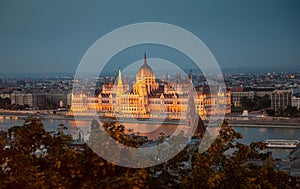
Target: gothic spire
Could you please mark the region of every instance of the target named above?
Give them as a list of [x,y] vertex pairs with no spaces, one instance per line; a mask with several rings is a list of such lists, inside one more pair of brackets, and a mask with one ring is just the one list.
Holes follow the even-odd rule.
[[165,80],[167,83],[168,81],[168,73],[166,71]]
[[118,83],[116,84],[121,85],[123,84],[122,79],[121,71],[119,67],[118,74]]
[[192,69],[191,71],[190,69],[189,76],[190,83],[192,83]]
[[147,64],[146,51],[144,53],[144,64]]

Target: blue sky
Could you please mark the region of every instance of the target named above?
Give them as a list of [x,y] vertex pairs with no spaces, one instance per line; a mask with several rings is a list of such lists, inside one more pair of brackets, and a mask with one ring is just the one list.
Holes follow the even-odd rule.
[[[198,0],[190,1],[168,0],[153,0],[149,1],[135,0],[119,1],[115,0],[105,1],[92,1],[74,0],[70,1],[58,0],[29,0],[25,1],[13,0],[0,0],[0,58],[1,72],[32,72],[36,73],[59,72],[75,72],[76,68],[87,49],[97,40],[105,34],[122,26],[139,22],[163,22],[173,24],[183,28],[193,33],[201,39],[213,53],[221,68],[239,68],[243,69],[254,68],[267,68],[285,71],[300,71],[300,1],[296,0],[254,0],[250,1],[242,0],[229,0],[225,1],[209,0],[204,1]],[[154,54],[148,53],[149,57],[158,58],[155,49],[151,49]],[[128,54],[125,61],[135,61],[137,58],[131,58],[132,54]],[[142,58],[144,49],[139,49],[136,56]]]

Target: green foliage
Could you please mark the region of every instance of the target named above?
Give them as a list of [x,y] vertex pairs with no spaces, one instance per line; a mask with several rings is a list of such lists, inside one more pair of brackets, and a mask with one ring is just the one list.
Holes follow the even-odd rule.
[[262,97],[256,96],[255,95],[253,99],[251,99],[247,97],[242,97],[241,99],[241,103],[243,108],[249,110],[259,110],[271,107],[271,103],[270,96],[268,95],[266,95]]
[[11,102],[12,101],[8,98],[1,98],[0,96],[0,108],[2,109],[6,109],[10,106]]
[[[292,188],[296,187],[294,179],[292,178],[286,173],[275,170],[272,163],[270,164],[264,164],[264,166],[259,166],[249,162],[254,157],[259,157],[259,152],[257,151],[265,148],[265,144],[261,143],[253,143],[249,146],[244,145],[235,141],[242,136],[238,133],[237,133],[225,122],[222,127],[219,137],[205,153],[196,153],[193,160],[193,169],[191,175],[187,177],[183,180],[183,188],[218,188],[222,189],[233,188]],[[235,149],[232,155],[226,155],[226,150]],[[275,182],[274,179],[278,179]]]
[[[288,174],[278,171],[276,171],[272,165],[272,160],[267,159],[265,164],[261,166],[249,163],[249,159],[257,158],[259,154],[258,150],[265,148],[263,143],[254,143],[249,146],[238,143],[236,140],[242,136],[234,131],[226,122],[223,125],[219,136],[206,152],[200,154],[197,149],[185,147],[177,156],[162,164],[152,167],[144,169],[133,169],[117,166],[101,158],[96,154],[86,145],[82,145],[79,149],[72,146],[71,137],[64,133],[65,127],[61,125],[55,134],[46,132],[40,120],[34,119],[26,120],[23,126],[17,126],[13,127],[8,131],[15,137],[14,140],[8,141],[2,138],[0,140],[0,188],[225,188],[291,188],[295,187],[294,180]],[[124,134],[124,127],[115,122],[104,124],[105,130],[101,130],[101,128],[97,122],[93,121],[91,127],[91,134],[89,143],[96,146],[102,143],[101,135],[108,134],[125,145],[137,147],[143,144]],[[179,141],[186,140],[182,133],[177,136],[171,137],[169,140]],[[165,153],[172,153],[172,149],[168,149]],[[226,155],[231,150],[235,151],[230,155]],[[4,148],[9,143],[11,148]],[[43,153],[36,153],[43,149]],[[128,158],[128,161],[136,161]],[[179,149],[180,142],[177,145]],[[190,168],[187,164],[191,164]]]
[[297,107],[293,107],[289,105],[284,108],[285,109],[280,109],[275,112],[276,111],[272,109],[268,109],[266,112],[269,116],[273,116],[286,117],[291,117],[291,118],[295,117],[299,117],[300,115],[300,110],[297,109]]
[[255,104],[252,99],[249,98],[245,96],[244,96],[242,97],[241,98],[241,102],[243,109],[251,110],[254,109],[255,105]]
[[255,108],[256,110],[263,109],[271,107],[271,101],[270,96],[266,94],[266,95],[262,97],[256,96],[255,95],[253,100],[255,104]]
[[[12,127],[9,131],[16,138],[10,142],[10,149],[3,148],[8,141],[1,140],[0,153],[0,164],[4,171],[0,171],[0,188],[142,188],[146,179],[146,174],[144,170],[132,169],[116,166],[102,159],[85,145],[81,146],[81,150],[76,150],[72,145],[71,140],[71,136],[64,134],[65,127],[61,124],[56,134],[51,134],[46,132],[40,120],[33,119],[31,120],[26,120],[23,126],[18,126]],[[37,155],[36,151],[40,149],[43,144],[47,151],[41,155]]]
[[289,105],[285,108],[286,109],[280,110],[276,112],[275,113],[276,116],[293,117],[296,117],[300,115],[300,111],[296,108],[298,107],[293,107]]
[[267,109],[266,112],[269,116],[275,116],[275,110],[271,109]]

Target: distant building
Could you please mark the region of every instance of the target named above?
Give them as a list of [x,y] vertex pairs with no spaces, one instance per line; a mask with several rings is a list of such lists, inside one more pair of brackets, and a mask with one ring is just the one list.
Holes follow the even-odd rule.
[[234,107],[242,107],[241,101],[242,97],[246,97],[250,99],[253,99],[255,94],[255,93],[252,88],[237,87],[239,88],[234,88],[230,89],[231,103]]
[[[92,115],[96,112],[103,116],[117,116],[132,118],[160,118],[161,116],[165,116],[169,119],[179,119],[186,118],[186,113],[188,109],[189,100],[189,90],[192,83],[192,75],[190,74],[189,80],[185,83],[178,83],[180,75],[177,75],[177,78],[175,82],[169,81],[166,77],[166,81],[157,80],[152,68],[147,64],[146,55],[144,57],[144,63],[136,74],[136,80],[131,90],[127,81],[123,82],[121,71],[119,69],[118,78],[112,82],[106,83],[105,78],[101,91],[98,95],[82,93],[72,94],[72,99],[71,114],[82,115]],[[192,95],[194,100],[195,111],[202,119],[206,119],[208,116],[220,113],[230,113],[230,93],[225,89],[217,89],[219,90],[218,94],[211,94],[204,86]],[[226,106],[226,110],[222,112],[218,105]]]
[[253,89],[255,93],[255,96],[264,97],[266,95],[270,96],[270,98],[272,94],[275,89],[276,88],[270,87],[257,87],[253,88]]
[[55,105],[58,106],[60,105],[60,101],[61,102],[65,105],[69,104],[67,103],[68,99],[68,93],[59,91],[56,92],[52,91],[50,97],[49,95],[50,100],[50,104],[51,103]]
[[275,110],[275,112],[279,110],[281,110],[285,109],[288,105],[292,105],[292,90],[290,89],[288,90],[275,90],[272,92],[271,99],[271,108]]
[[39,107],[39,108],[44,106],[47,105],[48,101],[50,104],[50,94],[46,93],[32,93],[32,102],[33,102],[31,106],[29,107],[35,107],[33,108]]
[[31,107],[33,107],[33,100],[32,93],[19,92],[15,92],[11,94],[11,104],[14,105],[12,104],[20,105],[22,106],[27,105]]
[[72,94],[73,93],[69,92],[67,94],[67,101],[66,105],[70,107],[72,102]]
[[10,100],[11,96],[9,93],[0,93],[0,98],[5,99],[5,98],[9,98]]
[[234,107],[240,107],[242,106],[241,101],[242,97],[246,97],[250,99],[252,99],[256,96],[263,97],[267,94],[270,98],[271,102],[271,108],[277,111],[281,109],[285,109],[288,105],[292,105],[292,90],[275,90],[274,88],[264,87],[257,88],[245,87],[237,87],[239,88],[234,88],[230,89],[231,98],[231,102]]
[[52,92],[47,92],[49,93],[41,92],[13,92],[11,95],[11,104],[22,105],[20,106],[28,105],[29,107],[36,108],[38,107],[39,108],[52,105],[53,106],[59,106],[61,100],[64,103],[62,104],[67,104],[67,92],[54,91]]
[[292,99],[292,107],[297,107],[297,109],[300,109],[300,94],[293,96]]

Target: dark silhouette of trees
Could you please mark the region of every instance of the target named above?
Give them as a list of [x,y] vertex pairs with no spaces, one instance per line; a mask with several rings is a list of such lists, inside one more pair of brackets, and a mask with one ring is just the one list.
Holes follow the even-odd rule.
[[252,110],[255,106],[255,105],[252,99],[249,98],[245,96],[244,96],[242,97],[241,98],[241,103],[243,108],[248,110]]
[[[58,130],[54,133],[46,132],[40,120],[35,119],[25,120],[23,125],[10,128],[11,140],[0,138],[0,188],[276,188],[291,188],[295,187],[294,179],[287,174],[276,170],[272,165],[272,160],[267,159],[265,164],[261,166],[249,163],[249,159],[259,156],[258,150],[264,148],[264,144],[260,143],[254,143],[249,146],[238,143],[237,139],[243,137],[224,122],[219,136],[211,146],[204,153],[199,153],[197,148],[188,146],[183,149],[179,154],[165,163],[152,167],[141,169],[135,169],[118,166],[106,161],[93,152],[88,146],[83,144],[79,148],[74,146],[70,135],[65,134],[65,129],[64,125],[60,125]],[[124,127],[115,122],[104,124],[105,130],[101,130],[97,122],[93,121],[91,127],[90,145],[97,145],[102,142],[100,135],[106,132],[121,143],[135,147],[143,144],[124,134]],[[185,137],[181,134],[168,140],[178,140]],[[233,150],[233,154],[228,153],[229,150]],[[133,159],[128,159],[128,161],[136,161]]]
[[271,101],[270,96],[266,94],[266,95],[262,97],[258,96],[254,96],[253,100],[245,96],[243,97],[241,97],[241,103],[243,108],[249,110],[259,110],[271,107]]
[[288,105],[284,110],[280,110],[277,112],[275,113],[279,116],[294,117],[296,117],[300,115],[300,111],[296,108],[298,107],[293,107],[290,105]]
[[[40,120],[33,119],[25,121],[24,125],[12,127],[9,131],[14,136],[14,140],[10,140],[10,149],[5,148],[6,141],[1,140],[0,153],[0,165],[2,165],[2,171],[0,171],[0,179],[1,183],[0,188],[123,188],[127,187],[132,188],[140,188],[146,179],[145,172],[142,170],[125,168],[109,163],[101,158],[85,145],[78,149],[72,148],[71,136],[63,133],[65,128],[62,124],[55,134],[47,133],[44,128]],[[40,150],[45,150],[39,154]]]
[[[295,187],[295,180],[285,173],[275,170],[272,163],[268,164],[266,163],[262,166],[257,165],[249,162],[253,157],[260,157],[258,150],[265,149],[265,144],[259,142],[253,143],[249,146],[243,145],[235,140],[242,137],[241,134],[235,132],[233,128],[229,127],[226,121],[225,121],[220,132],[219,136],[208,150],[203,153],[196,152],[193,158],[193,166],[192,173],[183,180],[184,187],[189,188],[218,188],[222,189],[233,188],[291,188]],[[232,155],[226,155],[227,150],[235,150]]]
[[7,109],[11,104],[11,100],[8,98],[1,98],[0,96],[0,108],[5,109]]

